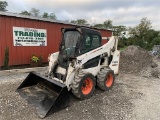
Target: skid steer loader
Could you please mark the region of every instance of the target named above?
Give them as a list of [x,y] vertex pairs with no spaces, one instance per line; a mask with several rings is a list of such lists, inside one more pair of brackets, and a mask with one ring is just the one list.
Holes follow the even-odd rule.
[[20,95],[25,98],[36,106],[37,110],[38,116],[42,118],[49,114],[57,111],[69,105],[70,101],[70,95],[69,91],[71,91],[77,98],[81,99],[85,99],[90,98],[93,94],[96,85],[103,90],[110,90],[114,83],[115,78],[115,74],[118,74],[119,66],[119,61],[120,53],[117,49],[118,40],[115,36],[111,37],[107,43],[103,45],[101,44],[102,38],[100,32],[88,28],[82,27],[77,27],[75,28],[68,28],[62,29],[62,39],[59,47],[59,51],[50,55],[49,56],[49,65],[47,74],[43,76],[33,72],[31,72],[17,89]]

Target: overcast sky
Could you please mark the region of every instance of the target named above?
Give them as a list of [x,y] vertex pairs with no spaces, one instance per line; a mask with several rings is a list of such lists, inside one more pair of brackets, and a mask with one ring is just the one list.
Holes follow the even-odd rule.
[[[25,10],[30,11],[31,8],[35,8],[39,9],[43,14],[43,12],[47,12],[49,13],[54,12],[59,20],[68,20],[85,19],[92,23],[103,23],[104,21],[109,19],[113,21],[113,25],[117,25],[134,26],[138,24],[139,24],[141,18],[146,17],[150,20],[154,29],[159,30],[160,30],[160,0],[5,0],[8,2],[8,6],[7,8],[9,12],[20,12]],[[4,0],[0,0],[0,1],[4,1]]]

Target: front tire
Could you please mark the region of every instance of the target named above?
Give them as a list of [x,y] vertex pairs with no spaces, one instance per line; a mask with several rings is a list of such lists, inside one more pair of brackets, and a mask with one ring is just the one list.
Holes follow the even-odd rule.
[[75,79],[73,80],[72,87],[72,92],[77,98],[82,99],[87,99],[91,97],[92,96],[95,89],[96,82],[94,81],[96,81],[94,76],[90,73],[86,73],[82,71],[79,72],[79,73],[75,75]]
[[109,90],[113,87],[115,78],[114,72],[109,68],[102,68],[98,74],[97,77],[97,84],[100,89],[106,91],[104,90]]

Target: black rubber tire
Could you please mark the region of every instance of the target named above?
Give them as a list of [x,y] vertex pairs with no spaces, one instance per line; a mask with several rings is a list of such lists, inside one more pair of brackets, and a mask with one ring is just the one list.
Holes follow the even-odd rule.
[[[100,89],[104,91],[106,90],[110,90],[113,86],[114,85],[115,77],[114,72],[109,68],[104,67],[106,68],[101,68],[101,69],[97,76],[97,84]],[[107,86],[106,83],[108,75],[112,75],[113,78],[110,86]]]
[[[72,87],[72,92],[77,98],[82,99],[86,99],[90,98],[93,94],[95,89],[96,81],[95,77],[91,74],[89,73],[85,73],[82,71],[80,71],[76,76],[75,74],[75,79],[73,80]],[[82,90],[83,82],[88,78],[90,78],[93,84],[91,91],[86,95],[87,94],[83,94]]]

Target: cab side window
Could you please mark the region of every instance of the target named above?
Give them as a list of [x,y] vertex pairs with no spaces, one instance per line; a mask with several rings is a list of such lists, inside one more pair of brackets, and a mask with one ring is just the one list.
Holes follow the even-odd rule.
[[87,34],[84,38],[84,40],[82,44],[81,54],[83,54],[92,50],[101,46],[101,39],[99,35],[93,34]]
[[92,35],[92,47],[93,49],[101,46],[101,42],[100,37],[99,35]]
[[87,49],[91,49],[90,48],[92,44],[91,38],[92,39],[90,35],[87,35],[85,41],[85,45]]

